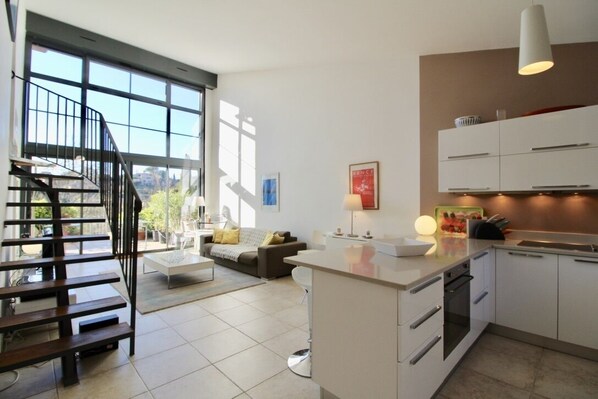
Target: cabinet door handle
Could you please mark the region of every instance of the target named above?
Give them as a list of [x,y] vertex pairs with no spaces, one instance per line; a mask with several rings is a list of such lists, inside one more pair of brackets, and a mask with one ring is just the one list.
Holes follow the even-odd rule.
[[432,285],[438,281],[439,281],[443,278],[441,276],[437,276],[432,279],[416,287],[411,290],[410,291],[411,294],[415,294]]
[[414,365],[417,364],[431,349],[443,338],[440,336],[436,336],[433,340],[424,347],[421,352],[420,352],[409,361],[410,365]]
[[598,264],[598,260],[596,261],[589,260],[583,259],[574,259],[575,262],[586,263]]
[[532,147],[531,150],[532,151],[550,150],[554,149],[575,148],[588,146],[591,144],[589,143],[575,143],[573,144],[569,144],[552,146],[536,147]]
[[483,191],[490,190],[490,187],[478,187],[480,188],[472,187],[450,187],[449,186],[448,191]]
[[539,258],[543,258],[543,256],[542,255],[525,253],[509,252],[508,253],[509,255],[526,257]]
[[435,314],[441,310],[442,308],[441,306],[437,305],[437,306],[428,312],[418,320],[413,323],[410,325],[410,329],[414,330],[429,319]]
[[473,304],[476,305],[484,299],[488,294],[488,293],[489,292],[485,291],[475,300],[474,300]]
[[472,259],[477,260],[489,254],[487,253],[489,252],[485,252],[477,256]]
[[571,189],[578,188],[587,188],[591,186],[588,184],[581,184],[579,185],[532,185],[531,188],[534,189],[566,189],[573,188]]
[[456,159],[472,157],[476,157],[487,156],[491,154],[487,152],[484,153],[480,153],[468,154],[460,155],[448,156],[447,159]]

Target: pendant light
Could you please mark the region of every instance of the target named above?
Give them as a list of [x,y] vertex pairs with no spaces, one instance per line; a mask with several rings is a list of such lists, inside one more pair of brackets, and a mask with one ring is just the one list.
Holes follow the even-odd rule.
[[518,71],[520,75],[530,75],[543,72],[551,68],[554,64],[550,44],[544,9],[542,5],[532,5],[521,12],[520,42],[519,57],[519,69]]

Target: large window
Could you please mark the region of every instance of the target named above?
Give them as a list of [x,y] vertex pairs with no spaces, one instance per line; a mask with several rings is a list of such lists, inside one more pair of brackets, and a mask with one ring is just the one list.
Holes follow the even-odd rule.
[[[202,177],[204,146],[204,89],[119,65],[84,54],[75,54],[67,50],[60,50],[52,46],[28,43],[29,54],[27,76],[32,82],[63,96],[101,112],[123,157],[131,169],[135,184],[146,209],[154,197],[154,204],[164,194],[165,200],[171,202],[181,194],[186,207],[172,211],[166,203],[162,212],[164,220],[141,221],[148,227],[158,225],[163,234],[176,231],[181,224],[181,218],[192,217],[187,208],[191,198],[203,191]],[[30,125],[27,135],[28,142],[41,142],[55,133],[53,115],[46,111],[46,116]],[[44,99],[35,98],[34,109],[44,108]],[[77,123],[70,123],[73,137],[80,131]],[[71,111],[73,120],[79,117],[79,109]]]

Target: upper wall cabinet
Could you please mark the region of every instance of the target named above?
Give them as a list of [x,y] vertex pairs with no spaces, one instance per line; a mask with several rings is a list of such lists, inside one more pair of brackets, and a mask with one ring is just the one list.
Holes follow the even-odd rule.
[[591,147],[598,147],[598,106],[593,106],[506,120],[500,122],[500,155],[535,153],[550,151],[575,149]]
[[495,191],[499,190],[499,126],[497,122],[439,131],[439,167],[438,171],[439,181],[439,192],[474,192]]
[[465,128],[452,129],[439,131],[439,192],[518,192],[550,190],[598,190],[598,174],[594,173],[598,166],[598,105],[476,125]]
[[493,156],[499,156],[499,127],[498,123],[487,123],[476,125],[453,129],[441,130],[438,137],[439,145],[439,161],[456,160]]

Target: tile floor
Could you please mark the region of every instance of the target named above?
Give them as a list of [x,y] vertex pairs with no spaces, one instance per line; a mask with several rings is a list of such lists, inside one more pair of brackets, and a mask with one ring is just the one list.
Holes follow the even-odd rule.
[[[60,382],[60,362],[56,360],[20,370],[20,379],[15,385],[0,393],[0,398],[63,399],[75,398],[112,399],[242,398],[265,399],[288,398],[319,398],[319,386],[311,380],[294,375],[285,367],[288,354],[305,347],[308,332],[306,304],[300,304],[304,292],[287,276],[265,284],[144,315],[138,315],[136,354],[130,359],[128,355],[128,341],[122,341],[118,350],[81,360],[79,364],[80,384],[64,388]],[[486,333],[468,354],[438,395],[437,399],[476,398],[598,398],[598,363],[559,353]],[[77,289],[78,300],[114,295],[112,287]],[[46,340],[57,335],[54,329],[36,329],[25,336],[28,342]],[[13,373],[0,374],[0,389],[12,381]],[[128,309],[117,312],[121,320],[128,320]],[[107,262],[96,271],[113,270],[114,266]],[[23,338],[16,337],[11,345],[18,346]]]

